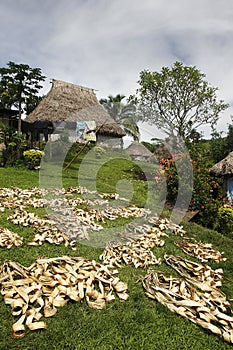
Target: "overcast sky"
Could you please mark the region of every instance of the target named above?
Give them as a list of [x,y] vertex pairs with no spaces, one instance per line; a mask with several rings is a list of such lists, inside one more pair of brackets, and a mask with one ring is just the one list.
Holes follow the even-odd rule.
[[[176,61],[180,61],[187,65],[195,66],[205,74],[209,84],[219,88],[218,96],[232,106],[222,114],[218,126],[218,131],[227,131],[233,112],[233,0],[227,0],[47,0],[0,0],[0,66],[4,67],[10,61],[27,64],[33,68],[41,68],[43,74],[47,77],[42,93],[47,93],[51,86],[50,79],[58,79],[96,89],[98,99],[110,95],[123,94],[127,97],[135,92],[140,71],[147,69],[154,71],[160,71],[163,66],[170,66]],[[143,139],[149,139],[155,135],[154,129],[143,126],[141,130]]]

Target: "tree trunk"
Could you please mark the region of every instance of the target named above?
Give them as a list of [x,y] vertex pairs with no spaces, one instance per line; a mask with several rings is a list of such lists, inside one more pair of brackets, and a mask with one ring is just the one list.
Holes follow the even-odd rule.
[[19,112],[18,127],[18,135],[21,135],[21,118],[22,114],[21,109],[21,101],[19,101]]
[[[21,106],[22,104],[20,99],[19,104],[19,112],[18,127],[18,135],[21,135],[22,131],[21,133],[21,118],[22,114],[21,110]],[[17,145],[17,158],[19,161],[20,157],[20,151],[21,143],[19,139],[18,138]]]

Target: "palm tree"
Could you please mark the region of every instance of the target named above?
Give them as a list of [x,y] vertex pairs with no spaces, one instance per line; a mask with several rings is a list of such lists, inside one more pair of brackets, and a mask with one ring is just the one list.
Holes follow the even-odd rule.
[[125,104],[121,101],[126,97],[123,95],[117,94],[115,97],[111,95],[109,95],[107,99],[101,99],[100,102],[112,118],[123,127],[127,135],[133,137],[134,141],[139,141],[140,135],[139,129],[137,125],[136,108],[135,104],[132,103],[132,102]]

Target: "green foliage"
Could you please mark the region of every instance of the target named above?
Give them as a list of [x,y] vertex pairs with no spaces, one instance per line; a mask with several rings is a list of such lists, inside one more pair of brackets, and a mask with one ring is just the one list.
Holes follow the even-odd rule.
[[2,152],[2,164],[5,166],[13,166],[22,165],[22,161],[23,153],[27,148],[27,142],[24,136],[25,135],[15,133],[15,131],[11,128],[4,124],[0,124],[0,142],[5,144],[4,145],[5,147]]
[[[186,193],[192,191],[192,178],[190,178],[190,174],[186,171],[187,169],[187,165],[190,161],[188,155],[184,153],[180,153],[182,154],[173,155],[169,158],[160,158],[160,168],[157,173],[155,177],[155,181],[158,187],[160,187],[164,180],[165,177],[166,181],[166,190],[167,192],[166,197],[168,204],[175,204],[179,192],[181,198],[185,197]],[[180,185],[181,181],[183,184],[182,188]],[[178,173],[177,164],[179,167],[179,171]]]
[[[197,218],[198,222],[207,227],[213,227],[216,220],[216,217],[218,210],[222,203],[222,186],[221,179],[216,179],[209,175],[209,162],[203,157],[196,156],[198,160],[191,160],[193,172],[193,183],[192,196],[190,204],[190,210],[199,210],[199,214]],[[166,177],[167,185],[167,201],[172,204],[174,204],[177,198],[178,193],[180,190],[179,185],[180,179],[177,170],[176,164],[178,160],[176,156],[169,159],[162,158],[160,161],[160,172],[156,178],[159,186],[161,181],[161,174]],[[187,160],[190,161],[188,155],[184,154],[179,155],[181,163],[181,172],[185,178]],[[190,190],[188,178],[185,182],[186,185],[183,189],[182,195],[185,196],[185,192]],[[183,160],[183,166],[182,163],[182,158]]]
[[196,210],[200,210],[197,218],[198,222],[207,227],[213,228],[216,221],[216,216],[219,208],[222,204],[222,180],[218,178],[213,178],[209,173],[209,168],[205,166],[205,164],[199,164],[195,161],[193,161],[194,181],[194,186],[191,204],[191,209]]
[[96,158],[102,158],[100,157],[106,153],[106,150],[102,147],[98,146],[94,146],[96,147],[93,147],[93,150],[96,156]]
[[203,225],[209,227],[213,227],[215,223],[218,210],[222,205],[222,192],[223,178],[215,177],[210,174],[209,170],[215,162],[212,158],[212,140],[202,140],[196,143],[194,142],[189,145],[189,151],[192,161],[194,177],[194,187],[192,199],[191,206],[194,210],[199,210],[199,214],[197,217],[197,221]]
[[7,63],[7,67],[0,68],[0,75],[1,79],[0,84],[0,99],[1,103],[4,107],[11,108],[13,105],[19,109],[18,132],[20,135],[21,131],[21,114],[23,110],[23,105],[27,112],[31,111],[34,105],[40,101],[36,96],[39,91],[42,87],[40,82],[44,81],[46,77],[41,74],[41,68],[32,68],[26,64],[17,64],[11,61]]
[[131,101],[130,103],[125,104],[121,101],[126,97],[123,95],[118,94],[114,97],[110,95],[107,99],[101,99],[100,102],[113,119],[123,127],[127,135],[132,136],[135,141],[139,141],[140,135],[139,129],[137,123],[138,121],[136,115],[136,108],[135,104]]
[[36,169],[38,169],[40,165],[41,159],[44,154],[44,152],[40,150],[34,149],[30,149],[25,151],[24,150],[23,154],[27,168],[31,170]]
[[229,153],[233,151],[233,125],[228,125],[228,131],[226,136],[224,137],[222,136],[223,132],[213,132],[211,136],[212,136],[211,140],[206,141],[207,144],[209,144],[210,152],[210,157],[213,162],[216,163],[225,158]]
[[139,86],[135,96],[131,96],[130,100],[135,101],[138,105],[141,120],[152,123],[169,135],[177,134],[186,139],[193,137],[193,130],[205,124],[214,126],[219,118],[219,114],[229,106],[221,100],[217,101],[216,93],[218,89],[209,85],[204,79],[206,74],[201,73],[196,67],[186,66],[179,62],[175,62],[171,68],[167,67],[163,67],[161,72],[152,72],[145,70],[140,73]]
[[211,158],[215,164],[227,156],[229,152],[229,147],[228,149],[227,144],[228,142],[226,137],[222,137],[222,133],[214,132],[213,134],[212,132],[212,137],[210,142]]
[[[228,127],[228,131],[226,139],[226,147],[228,151],[229,154],[232,150],[233,152],[233,125],[229,125]],[[233,117],[231,118],[232,120],[233,123]]]
[[215,227],[216,231],[217,230],[223,234],[229,237],[233,238],[233,208],[227,207],[220,207],[217,214],[217,219]]
[[25,106],[24,110],[27,116],[28,115],[35,109],[35,108],[40,102],[43,98],[43,96],[31,95],[25,100]]
[[3,105],[8,107],[13,105],[19,109],[19,102],[26,103],[28,98],[32,98],[42,87],[40,84],[40,82],[45,80],[45,76],[41,74],[41,68],[32,68],[26,64],[17,64],[11,61],[7,63],[8,68],[0,68],[0,74],[1,78],[0,87],[0,95],[1,101]]
[[154,153],[157,149],[157,145],[155,143],[151,143],[143,141],[141,142],[150,152]]

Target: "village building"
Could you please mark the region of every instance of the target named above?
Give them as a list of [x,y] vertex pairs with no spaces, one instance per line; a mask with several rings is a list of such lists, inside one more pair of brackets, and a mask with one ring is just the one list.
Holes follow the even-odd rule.
[[216,176],[220,176],[224,178],[223,187],[223,194],[227,201],[231,204],[233,204],[233,152],[230,152],[228,156],[227,156],[219,162],[214,165],[214,166],[210,168],[210,173]]
[[145,161],[153,163],[155,161],[155,157],[153,153],[148,150],[143,144],[135,141],[136,142],[132,142],[126,149],[127,154],[131,157],[132,160],[139,161]]
[[123,144],[122,138],[126,135],[125,132],[105,110],[98,100],[93,89],[58,80],[52,80],[52,86],[48,94],[44,97],[33,111],[26,117],[24,121],[32,124],[32,133],[35,136],[42,135],[47,142],[49,133],[53,137],[59,137],[59,133],[67,131],[72,142],[78,141],[83,136],[82,132],[83,130],[87,140],[89,131],[90,140],[96,140],[97,145],[116,148],[122,148]]

